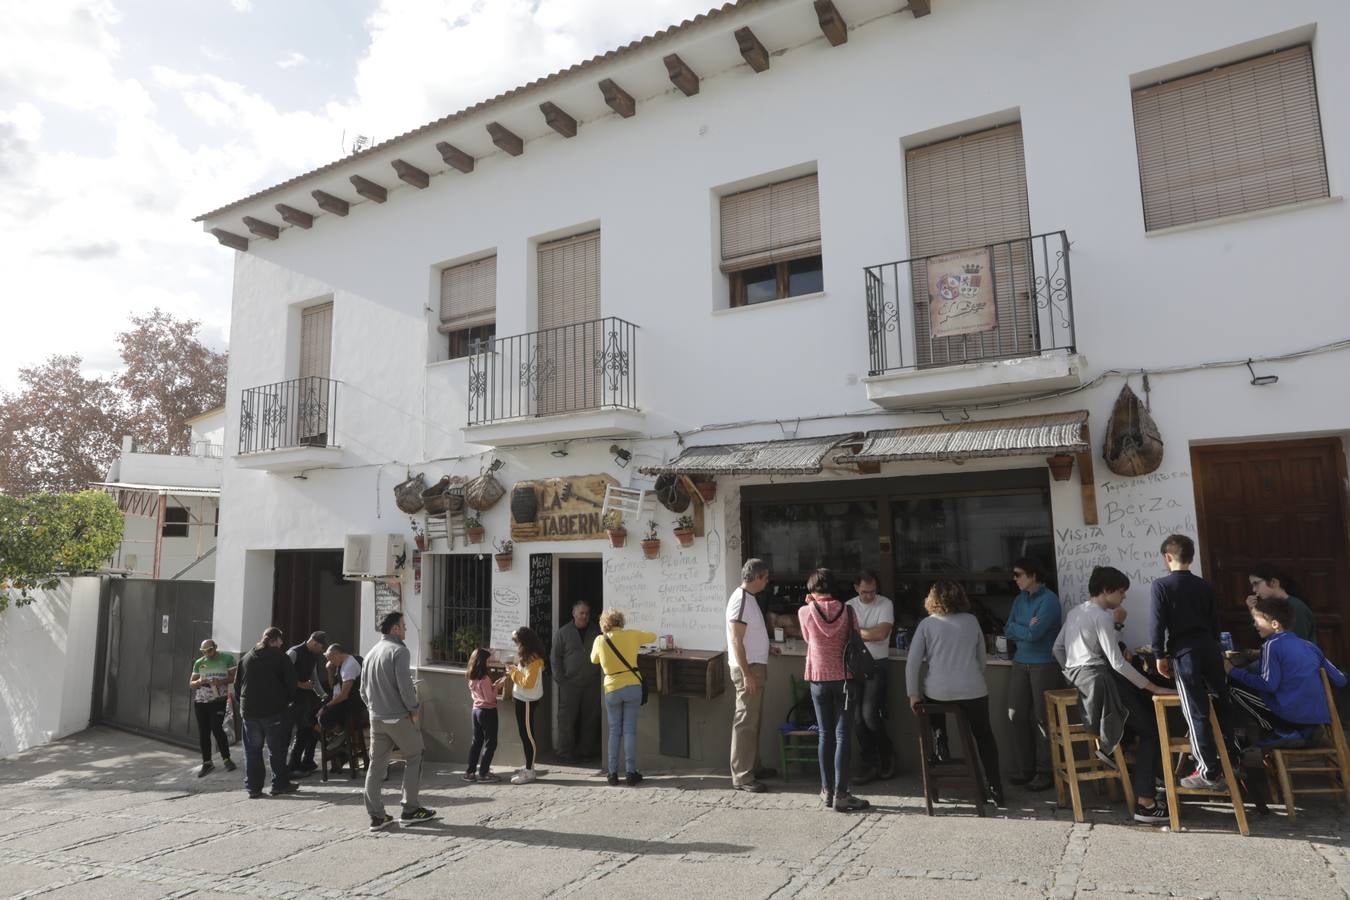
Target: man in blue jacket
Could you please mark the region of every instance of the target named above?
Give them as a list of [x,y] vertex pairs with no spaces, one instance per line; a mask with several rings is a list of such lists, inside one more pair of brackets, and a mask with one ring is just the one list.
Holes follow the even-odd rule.
[[1013,564],[1013,578],[1020,592],[1014,601],[1004,632],[1006,637],[1016,642],[1009,684],[1009,714],[1015,772],[1008,780],[1014,785],[1025,785],[1030,791],[1044,791],[1053,785],[1051,771],[1044,692],[1063,687],[1060,668],[1052,652],[1063,619],[1059,597],[1044,584],[1045,574],[1040,564],[1031,558],[1021,558]]
[[1256,598],[1251,610],[1253,624],[1263,639],[1259,671],[1237,668],[1225,662],[1231,681],[1233,700],[1257,721],[1264,733],[1261,747],[1281,747],[1300,746],[1313,737],[1319,727],[1330,723],[1331,718],[1319,672],[1325,670],[1331,683],[1338,688],[1346,685],[1347,677],[1324,656],[1320,648],[1286,630],[1286,623],[1291,629],[1298,616],[1288,599],[1271,596]]

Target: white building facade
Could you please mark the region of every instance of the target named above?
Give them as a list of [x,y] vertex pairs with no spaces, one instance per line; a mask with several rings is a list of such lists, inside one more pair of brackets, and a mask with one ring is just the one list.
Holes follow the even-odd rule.
[[[929,582],[958,577],[995,622],[1006,613],[1013,559],[1040,556],[1065,601],[1083,599],[1092,566],[1114,564],[1133,578],[1127,639],[1147,642],[1147,583],[1163,572],[1158,545],[1173,530],[1198,538],[1201,568],[1221,586],[1227,627],[1240,627],[1247,565],[1268,557],[1300,574],[1330,650],[1346,643],[1345,408],[1333,392],[1350,374],[1345,286],[1336,264],[1350,236],[1350,214],[1340,196],[1350,162],[1350,9],[1332,1],[1236,5],[1207,0],[1167,8],[1057,2],[841,0],[746,0],[202,216],[236,257],[215,620],[220,645],[246,648],[268,624],[323,627],[367,649],[375,640],[376,581],[343,581],[340,558],[350,535],[402,535],[408,555],[394,575],[425,691],[449,698],[425,727],[444,754],[460,721],[458,662],[472,642],[508,650],[512,626],[558,627],[574,599],[600,601],[687,650],[724,651],[724,603],[748,555],[769,559],[779,591],[765,601],[787,614],[812,566],[875,569],[911,624]],[[717,483],[687,550],[671,534],[677,514],[651,500],[621,549],[612,548],[587,517],[512,531],[514,486],[596,476],[642,491],[664,472]],[[473,478],[498,459],[506,497],[482,514],[484,544],[437,538],[420,554],[390,489],[412,472]],[[711,662],[705,692],[662,670],[673,722],[644,726],[643,747],[670,765],[724,766],[730,702]],[[1164,444],[1162,465],[1138,478],[1111,473],[1102,454],[1115,400],[1127,382],[1146,404]],[[646,561],[637,541],[649,520],[662,539],[658,560]],[[517,538],[509,572],[489,563],[494,542]],[[948,265],[956,308],[931,297]]]

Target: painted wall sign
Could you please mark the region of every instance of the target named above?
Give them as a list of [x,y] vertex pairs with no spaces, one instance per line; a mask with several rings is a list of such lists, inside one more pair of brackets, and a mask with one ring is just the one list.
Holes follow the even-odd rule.
[[511,538],[517,542],[537,541],[598,540],[607,538],[600,518],[607,486],[618,486],[618,480],[607,474],[563,477],[517,482],[513,485],[510,498],[511,522]]

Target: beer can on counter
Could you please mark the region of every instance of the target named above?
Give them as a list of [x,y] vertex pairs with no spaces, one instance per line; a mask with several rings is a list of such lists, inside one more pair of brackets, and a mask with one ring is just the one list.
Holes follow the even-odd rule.
[[1235,647],[1231,632],[1220,632],[1219,638],[1221,647],[1225,652],[1229,652],[1234,651]]
[[897,628],[895,634],[895,646],[897,650],[906,651],[910,645],[911,633],[909,628]]

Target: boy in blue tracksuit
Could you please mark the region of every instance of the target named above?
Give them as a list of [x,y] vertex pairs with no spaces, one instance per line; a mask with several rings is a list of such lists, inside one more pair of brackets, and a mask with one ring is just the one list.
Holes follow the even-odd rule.
[[1320,648],[1286,630],[1286,622],[1291,629],[1297,617],[1288,599],[1273,597],[1256,598],[1251,611],[1254,626],[1263,639],[1259,672],[1225,665],[1231,680],[1233,701],[1254,718],[1265,733],[1261,746],[1298,746],[1310,739],[1318,727],[1329,723],[1331,717],[1319,674],[1324,668],[1331,683],[1338,688],[1346,685],[1347,677],[1324,656]]
[[1005,636],[1016,643],[1009,683],[1009,715],[1015,771],[1007,780],[1016,785],[1026,785],[1029,791],[1047,790],[1052,784],[1044,695],[1045,691],[1061,688],[1063,683],[1059,666],[1052,652],[1063,619],[1059,597],[1044,584],[1044,572],[1039,563],[1029,558],[1021,558],[1014,563],[1013,576],[1020,592],[1014,601],[1004,632]]

